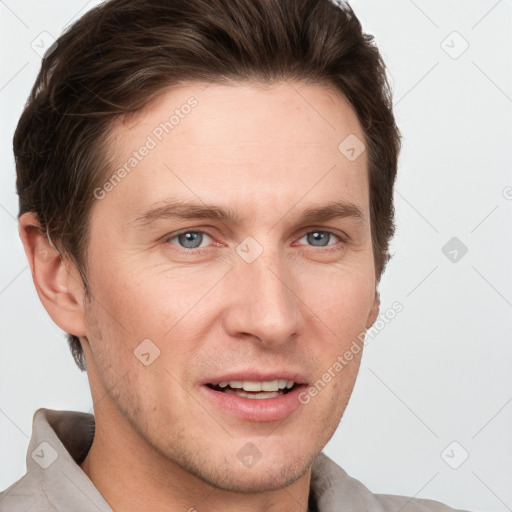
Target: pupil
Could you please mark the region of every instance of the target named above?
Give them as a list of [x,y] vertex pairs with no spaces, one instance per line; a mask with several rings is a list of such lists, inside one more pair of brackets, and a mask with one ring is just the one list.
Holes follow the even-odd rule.
[[[312,232],[307,235],[308,239],[308,243],[312,243],[312,245],[321,246],[326,246],[328,241],[328,237],[329,233],[323,232]],[[319,242],[321,243],[316,243]]]
[[201,245],[202,238],[202,234],[197,232],[187,232],[179,235],[178,239],[181,245],[186,248],[196,248]]

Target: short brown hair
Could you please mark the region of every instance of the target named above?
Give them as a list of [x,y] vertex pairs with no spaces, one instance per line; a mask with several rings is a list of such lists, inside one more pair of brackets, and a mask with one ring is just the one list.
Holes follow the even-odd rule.
[[[117,117],[139,111],[165,89],[184,82],[220,83],[224,81],[272,83],[282,79],[333,86],[350,102],[364,131],[369,165],[370,218],[376,278],[378,283],[389,257],[388,244],[394,233],[393,191],[400,148],[400,134],[393,116],[391,94],[385,71],[385,65],[371,35],[363,33],[361,24],[348,4],[325,0],[110,0],[92,9],[65,31],[46,55],[14,135],[14,145],[20,213],[36,212],[42,229],[61,251],[75,263],[81,274],[87,293],[86,260],[89,215],[94,199],[93,190],[104,181],[108,171],[106,139],[109,127]],[[79,368],[86,370],[79,338],[68,334],[70,348]]]

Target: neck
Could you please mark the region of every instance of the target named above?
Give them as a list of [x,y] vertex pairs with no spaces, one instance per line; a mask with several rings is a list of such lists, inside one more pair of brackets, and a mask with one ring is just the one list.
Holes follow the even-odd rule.
[[[105,397],[95,411],[96,424],[95,435],[90,451],[80,466],[113,510],[121,510],[125,512],[137,512],[144,510],[172,512],[176,511],[201,512],[241,512],[296,512],[308,510],[308,501],[311,476],[311,468],[292,484],[285,488],[266,492],[250,493],[235,492],[211,485],[164,456],[142,438],[109,400]],[[237,479],[235,474],[226,475],[226,487],[229,487],[229,479]]]

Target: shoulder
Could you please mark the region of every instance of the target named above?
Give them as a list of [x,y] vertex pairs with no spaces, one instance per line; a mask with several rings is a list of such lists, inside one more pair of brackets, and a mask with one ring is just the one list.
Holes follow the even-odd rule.
[[90,446],[94,432],[94,417],[90,414],[73,411],[60,411],[41,408],[34,412],[32,434],[27,451],[26,460],[27,471],[24,476],[0,493],[0,512],[49,512],[66,511],[79,508],[83,512],[111,512],[111,509],[79,465]]
[[29,510],[32,512],[41,512],[46,511],[48,512],[56,510],[44,491],[40,486],[37,481],[32,478],[30,474],[26,474],[21,478],[6,489],[0,492],[0,512],[25,512]]
[[350,476],[337,464],[322,452],[316,460],[313,466],[311,486],[317,506],[319,512],[328,512],[339,510],[342,505],[359,510],[370,510],[374,512],[395,512],[400,509],[406,512],[468,512],[452,508],[442,503],[433,500],[386,494],[374,494],[366,486],[356,479]]

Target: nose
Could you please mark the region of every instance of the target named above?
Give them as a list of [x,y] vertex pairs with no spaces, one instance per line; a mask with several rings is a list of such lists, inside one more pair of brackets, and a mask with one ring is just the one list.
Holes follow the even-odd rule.
[[252,263],[248,263],[240,259],[229,274],[226,293],[229,298],[223,316],[225,330],[232,336],[238,338],[253,338],[263,345],[274,346],[288,343],[301,329],[300,300],[296,293],[296,281],[290,268],[288,268],[280,255],[265,253]]

